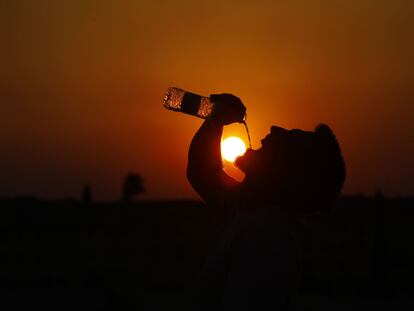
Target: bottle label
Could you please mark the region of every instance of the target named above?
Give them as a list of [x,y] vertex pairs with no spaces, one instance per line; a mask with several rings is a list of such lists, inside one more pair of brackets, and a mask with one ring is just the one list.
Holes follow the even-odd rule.
[[183,97],[181,105],[181,111],[185,113],[193,115],[197,115],[199,108],[201,100],[201,96],[193,93],[187,92],[186,92]]

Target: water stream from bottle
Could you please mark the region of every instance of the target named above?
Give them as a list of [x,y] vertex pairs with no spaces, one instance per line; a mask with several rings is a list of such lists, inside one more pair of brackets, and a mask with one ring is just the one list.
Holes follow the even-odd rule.
[[249,130],[247,125],[246,116],[243,121],[243,123],[245,127],[247,134],[249,143],[250,149],[252,149],[251,140]]

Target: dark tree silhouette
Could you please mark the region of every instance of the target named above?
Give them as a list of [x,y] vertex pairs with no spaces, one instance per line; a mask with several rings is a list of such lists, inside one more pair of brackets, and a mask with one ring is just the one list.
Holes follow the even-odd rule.
[[135,195],[145,192],[145,190],[143,184],[143,179],[139,174],[135,174],[131,173],[126,176],[124,180],[123,187],[122,200],[125,201],[129,201],[132,196]]

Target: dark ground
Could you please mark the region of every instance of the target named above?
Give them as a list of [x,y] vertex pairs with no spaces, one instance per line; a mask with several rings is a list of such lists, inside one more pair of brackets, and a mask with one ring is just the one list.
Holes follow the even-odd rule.
[[[25,310],[39,307],[44,310],[191,310],[192,303],[191,294],[197,273],[214,239],[213,214],[199,202],[147,202],[124,204],[86,204],[74,201],[47,202],[26,198],[0,201],[0,306],[2,310]],[[299,310],[364,310],[368,308],[406,310],[414,310],[414,228],[412,224],[414,217],[414,199],[372,199],[353,197],[339,200],[335,209],[329,214],[314,215],[304,219],[305,244],[304,281],[300,290]]]

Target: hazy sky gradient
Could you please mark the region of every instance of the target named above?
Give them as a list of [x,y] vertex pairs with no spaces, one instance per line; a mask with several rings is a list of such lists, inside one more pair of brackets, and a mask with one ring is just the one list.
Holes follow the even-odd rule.
[[[95,197],[102,200],[115,199],[120,196],[123,176],[130,171],[140,172],[146,180],[147,198],[190,198],[196,196],[185,178],[186,155],[191,138],[201,123],[199,119],[165,110],[161,102],[164,90],[172,85],[202,94],[228,92],[239,96],[246,105],[253,146],[257,148],[272,124],[290,128],[311,129],[321,121],[331,125],[341,142],[348,169],[345,193],[372,193],[379,187],[387,194],[414,194],[414,112],[414,1],[215,1],[84,1],[42,1],[0,1],[0,167],[1,175],[0,196],[31,194],[48,197],[78,196],[84,183],[91,183]],[[235,133],[245,135],[242,127],[233,126],[226,134]]]

